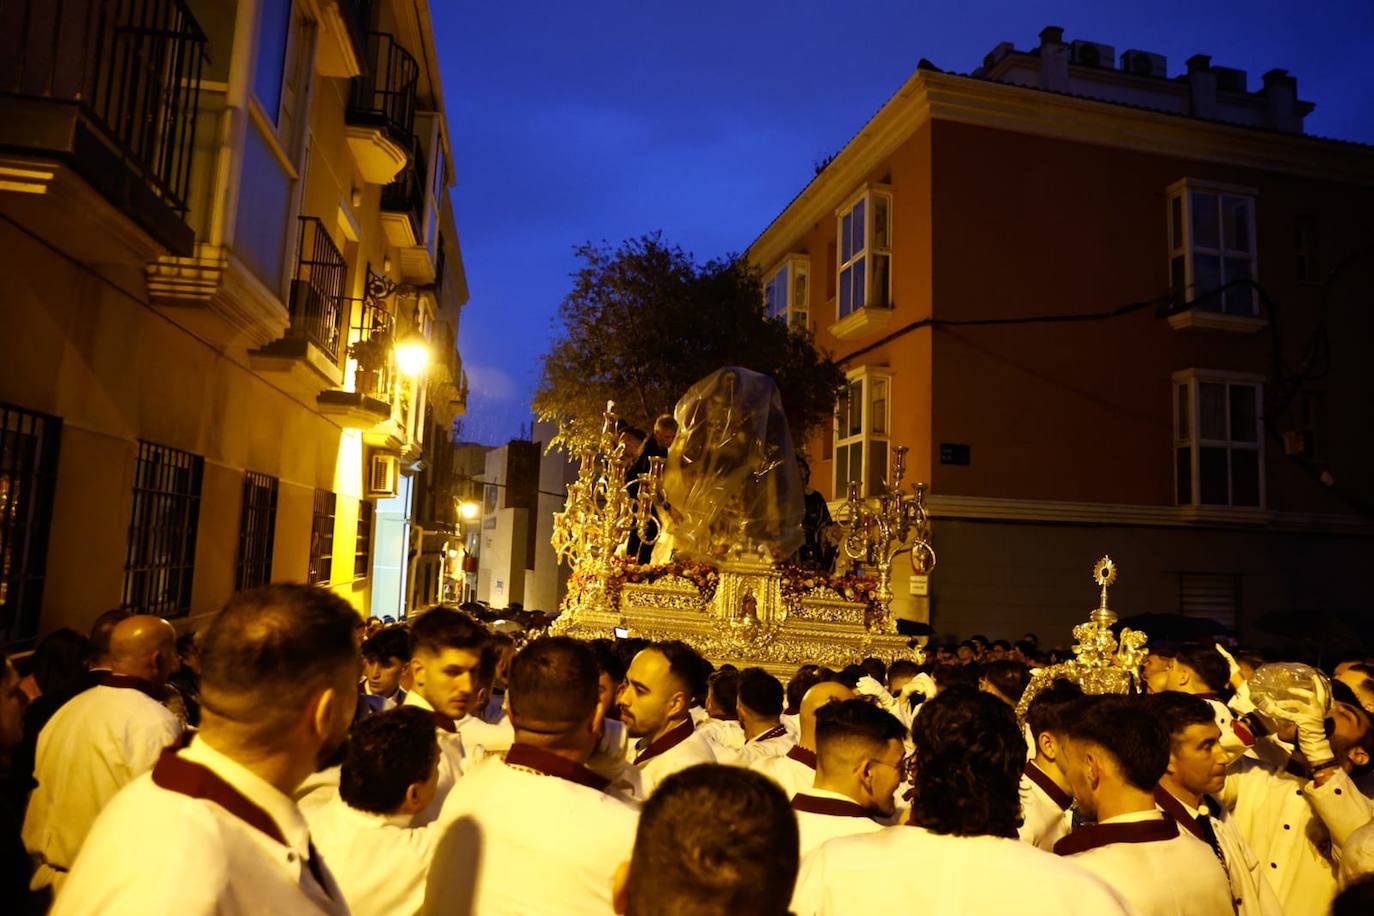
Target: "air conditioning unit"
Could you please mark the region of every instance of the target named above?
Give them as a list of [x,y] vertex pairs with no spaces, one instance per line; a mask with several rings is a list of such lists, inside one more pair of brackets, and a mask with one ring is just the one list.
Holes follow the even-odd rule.
[[1115,69],[1115,54],[1113,46],[1082,40],[1076,40],[1071,43],[1071,62],[1079,66],[1111,69]]
[[368,498],[393,496],[397,494],[400,471],[400,456],[391,452],[373,451],[368,455],[365,494]]
[[1123,52],[1121,56],[1120,69],[1125,72],[1140,76],[1163,78],[1167,76],[1167,58],[1163,55],[1140,50],[1132,49]]

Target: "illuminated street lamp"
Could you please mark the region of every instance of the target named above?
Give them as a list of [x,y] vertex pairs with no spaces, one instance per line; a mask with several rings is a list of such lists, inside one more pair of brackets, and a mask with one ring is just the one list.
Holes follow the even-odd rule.
[[465,501],[460,504],[459,509],[461,517],[466,520],[473,520],[479,515],[479,507],[477,503],[472,501]]
[[424,370],[430,358],[430,349],[424,338],[415,332],[411,332],[401,339],[397,344],[394,351],[398,367],[406,375],[414,377]]

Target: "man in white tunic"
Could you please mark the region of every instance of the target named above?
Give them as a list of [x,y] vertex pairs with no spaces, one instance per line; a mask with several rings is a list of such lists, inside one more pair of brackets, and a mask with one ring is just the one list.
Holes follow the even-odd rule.
[[738,684],[737,709],[745,739],[744,745],[733,760],[723,761],[746,767],[763,758],[784,755],[797,742],[779,720],[784,707],[784,688],[778,679],[761,668],[751,667],[741,671]]
[[311,843],[308,827],[290,796],[295,787],[341,745],[354,714],[361,663],[354,632],[358,616],[348,603],[328,590],[300,585],[272,585],[236,594],[201,635],[201,730],[185,750],[164,752],[152,770],[123,789],[99,816],[56,902],[54,916],[141,916],[154,913],[258,916],[265,913],[345,914],[349,911],[331,874]]
[[752,916],[785,916],[798,870],[797,824],[780,789],[764,777],[739,767],[709,764],[692,766],[667,777],[645,805],[634,841],[633,858],[621,864],[615,875],[615,912],[623,914],[748,914]]
[[34,774],[38,784],[32,793],[23,827],[24,845],[40,864],[34,875],[34,887],[60,886],[97,816],[121,788],[150,770],[164,749],[178,740],[182,729],[179,719],[161,704],[167,678],[179,665],[172,625],[156,616],[134,615],[119,622],[110,634],[108,662],[112,666],[95,685],[61,706],[38,735]]
[[1099,879],[1075,865],[1016,839],[1020,807],[1018,786],[1026,744],[1010,707],[990,695],[955,687],[924,703],[913,727],[916,793],[912,810],[913,824],[890,827],[875,833],[839,838],[823,844],[803,862],[792,910],[800,916],[908,912],[944,916],[1015,913],[1019,916],[1118,916],[1129,912],[1116,894]]
[[1018,832],[1021,839],[1046,851],[1052,851],[1056,842],[1066,836],[1072,828],[1072,795],[1067,778],[1059,762],[1064,731],[1062,718],[1083,696],[1081,689],[1070,681],[1060,680],[1038,693],[1028,707],[1026,722],[1034,740],[1035,754],[1025,765],[1020,786],[1023,820]]
[[635,744],[629,750],[634,764],[641,770],[643,796],[649,797],[657,785],[670,774],[695,764],[716,762],[714,752],[706,739],[696,733],[690,711],[694,698],[705,691],[707,678],[707,664],[695,650],[683,642],[674,640],[655,643],[640,651],[632,662],[626,676],[626,683],[619,694],[620,717]]
[[439,752],[431,716],[417,707],[403,707],[361,720],[351,731],[341,769],[339,793],[325,805],[304,810],[314,843],[331,867],[353,916],[403,916],[420,912],[424,898],[426,879],[442,832],[452,818],[454,793],[435,821],[422,826],[413,826],[414,817],[428,806],[437,788]]
[[854,698],[855,692],[840,681],[819,682],[807,690],[800,702],[798,743],[783,755],[766,757],[755,761],[751,767],[779,784],[790,799],[800,791],[810,789],[814,784],[817,770],[816,713],[828,704]]
[[597,663],[587,644],[565,637],[544,637],[520,650],[510,665],[507,700],[516,740],[504,757],[490,756],[463,776],[445,805],[443,816],[455,818],[447,828],[429,873],[424,909],[425,913],[553,914],[604,913],[611,907],[611,882],[616,864],[629,855],[638,814],[633,807],[605,793],[609,783],[583,766],[597,744]]
[[1280,916],[1281,909],[1256,856],[1236,828],[1230,813],[1214,798],[1223,786],[1230,757],[1221,744],[1221,732],[1210,704],[1198,697],[1176,692],[1165,692],[1149,696],[1148,707],[1159,719],[1170,737],[1169,763],[1154,792],[1157,805],[1185,829],[1208,844],[1228,872],[1233,900],[1238,916]]
[[697,729],[711,744],[718,761],[733,760],[744,746],[745,734],[739,719],[737,701],[739,673],[735,668],[723,668],[712,674],[709,679],[707,696],[704,706],[709,718],[697,725]]
[[369,698],[368,704],[375,713],[392,709],[404,702],[406,691],[402,689],[400,683],[404,670],[410,665],[411,655],[409,644],[409,635],[403,627],[393,626],[379,631],[362,644],[362,650],[364,677],[362,683],[363,694]]
[[466,752],[456,724],[465,714],[478,690],[482,650],[488,635],[484,627],[466,615],[448,608],[437,607],[421,615],[411,626],[413,688],[407,694],[403,705],[420,707],[432,714],[441,751],[437,789],[433,800],[417,817],[417,825],[427,823],[436,818],[447,794],[463,772]]
[[1095,696],[1086,698],[1064,718],[1065,734],[1063,764],[1080,811],[1097,823],[1079,828],[1056,844],[1054,852],[1095,873],[1115,889],[1140,916],[1216,916],[1233,911],[1227,872],[1209,847],[1156,808],[1153,791],[1169,762],[1169,736],[1141,697]]
[[803,858],[827,840],[842,836],[874,832],[885,826],[877,820],[895,815],[894,793],[904,777],[905,729],[897,718],[866,700],[852,699],[826,706],[817,712],[815,725],[818,763],[814,785],[795,794],[790,802],[798,820],[800,853]]
[[1351,778],[1370,768],[1374,743],[1369,714],[1355,704],[1336,701],[1325,714],[1325,698],[1313,690],[1279,708],[1261,710],[1268,716],[1285,718],[1296,725],[1298,750],[1291,755],[1266,738],[1255,742],[1255,756],[1242,756],[1231,764],[1218,800],[1234,814],[1234,822],[1255,853],[1286,916],[1325,916],[1337,891],[1341,848],[1356,829],[1370,820],[1371,804]]

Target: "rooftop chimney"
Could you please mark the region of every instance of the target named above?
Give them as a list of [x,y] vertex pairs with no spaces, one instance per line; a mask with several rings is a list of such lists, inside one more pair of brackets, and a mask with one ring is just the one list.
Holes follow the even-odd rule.
[[1211,67],[1211,58],[1207,55],[1197,54],[1187,59],[1188,77],[1191,94],[1191,114],[1196,117],[1205,118],[1215,118],[1217,113],[1216,76]]
[[1041,59],[1040,76],[1040,87],[1052,91],[1066,92],[1070,89],[1068,69],[1069,65],[1069,47],[1063,43],[1063,28],[1055,26],[1046,26],[1040,33],[1040,42],[1039,51]]
[[1268,98],[1268,121],[1271,128],[1282,131],[1302,134],[1304,113],[1301,109],[1297,98],[1296,80],[1283,69],[1273,69],[1263,75],[1264,88],[1259,92]]

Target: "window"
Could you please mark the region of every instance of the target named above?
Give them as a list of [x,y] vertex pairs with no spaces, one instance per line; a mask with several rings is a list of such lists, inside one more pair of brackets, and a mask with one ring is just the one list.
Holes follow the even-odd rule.
[[171,616],[185,614],[190,608],[199,508],[203,471],[203,458],[188,452],[144,441],[140,442],[135,466],[133,502],[127,549],[122,606],[144,613]]
[[245,471],[244,478],[238,550],[235,577],[235,590],[240,591],[270,583],[278,490],[278,479],[251,471]]
[[772,274],[764,287],[767,317],[784,321],[790,328],[802,331],[807,330],[809,313],[809,259],[790,254]]
[[372,533],[375,504],[372,500],[364,499],[359,501],[355,549],[354,578],[366,578],[370,573]]
[[1179,505],[1208,506],[1263,507],[1264,503],[1262,428],[1262,387],[1257,378],[1224,373],[1204,373],[1191,370],[1175,375],[1175,421],[1176,499]]
[[38,629],[62,423],[58,418],[0,403],[0,644],[34,637]]
[[1235,628],[1238,610],[1241,605],[1241,576],[1229,573],[1178,572],[1178,612],[1181,616],[1211,619],[1229,628]]
[[266,116],[273,124],[277,123],[280,111],[290,29],[292,0],[263,0],[259,19],[257,56],[255,61],[253,81],[253,90]]
[[891,378],[886,374],[865,368],[850,373],[848,386],[839,398],[835,416],[834,439],[834,498],[845,498],[849,482],[859,482],[859,493],[864,497],[880,495],[883,491],[888,469],[888,448]]
[[1295,222],[1295,241],[1296,273],[1298,282],[1306,284],[1315,284],[1320,282],[1316,232],[1313,220],[1306,217],[1300,217]]
[[838,317],[842,318],[865,307],[890,308],[891,218],[891,193],[876,186],[870,186],[837,213],[838,247],[837,259],[838,277]]
[[308,573],[308,582],[327,585],[331,581],[335,515],[337,498],[335,493],[325,490],[315,489]]
[[1203,184],[1186,178],[1170,187],[1168,209],[1171,289],[1202,310],[1242,316],[1255,316],[1259,313],[1256,291],[1248,282],[1256,278],[1254,191]]

